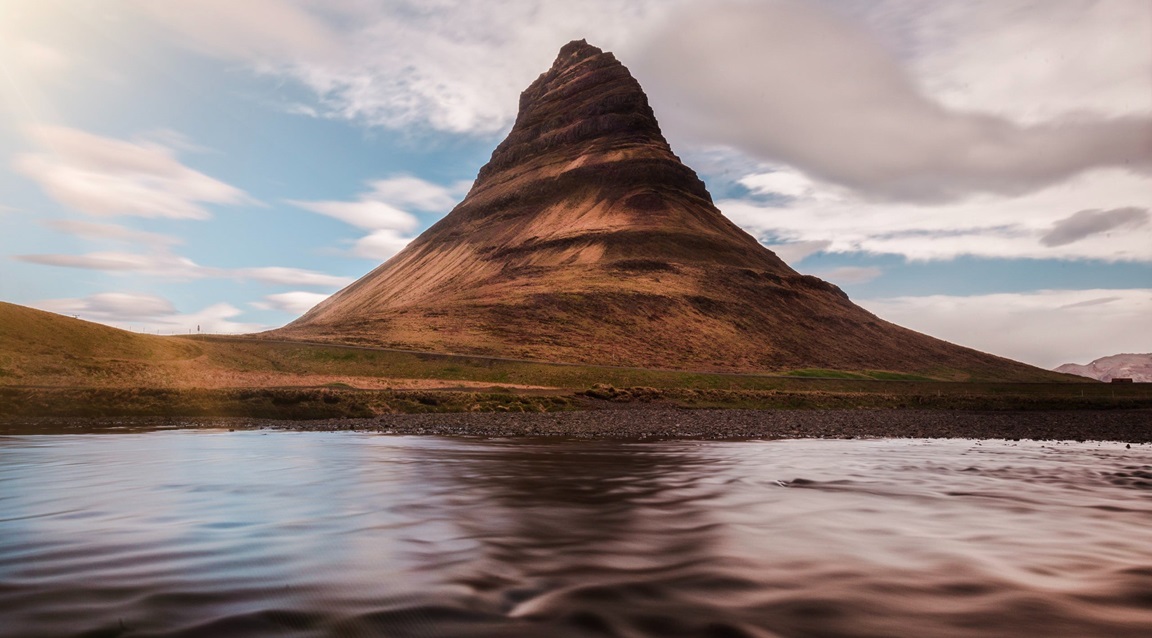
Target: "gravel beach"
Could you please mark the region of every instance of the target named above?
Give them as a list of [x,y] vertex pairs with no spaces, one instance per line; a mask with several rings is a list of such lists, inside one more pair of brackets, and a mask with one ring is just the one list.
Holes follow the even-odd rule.
[[363,431],[402,435],[479,436],[484,437],[551,437],[589,439],[693,439],[866,438],[946,438],[1123,441],[1133,443],[1152,443],[1152,410],[1010,411],[884,410],[698,410],[651,408],[633,408],[544,413],[489,413],[390,414],[372,418],[293,421],[241,418],[20,418],[0,420],[0,434],[52,433],[159,428],[263,428],[305,431]]

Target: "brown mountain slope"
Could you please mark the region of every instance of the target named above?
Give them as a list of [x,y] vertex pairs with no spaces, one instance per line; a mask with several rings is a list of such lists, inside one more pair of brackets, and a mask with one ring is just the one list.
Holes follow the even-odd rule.
[[947,378],[1059,379],[1060,375],[946,343],[883,321],[854,304],[837,287],[814,277],[799,274],[718,212],[702,181],[669,149],[640,85],[612,55],[578,40],[563,47],[553,66],[522,93],[516,124],[479,175],[469,194],[454,210],[390,260],[285,327],[267,334],[277,338],[369,344],[430,351],[469,353],[556,361],[702,370],[767,371],[802,368],[879,369],[927,374]]

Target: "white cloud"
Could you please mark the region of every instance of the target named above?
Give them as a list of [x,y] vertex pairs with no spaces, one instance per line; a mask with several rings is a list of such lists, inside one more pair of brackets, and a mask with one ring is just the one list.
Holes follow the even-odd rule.
[[249,279],[268,284],[293,285],[316,287],[330,287],[339,288],[352,283],[353,279],[346,277],[330,275],[324,273],[303,269],[283,267],[260,267],[256,268],[243,268],[226,271],[232,276],[244,279]]
[[13,30],[2,34],[6,37],[0,39],[0,52],[8,62],[5,66],[6,72],[14,68],[32,74],[55,74],[66,70],[73,64],[69,56],[59,49],[38,41],[25,38]]
[[966,255],[993,258],[1078,259],[1113,261],[1152,261],[1152,226],[1133,224],[1122,232],[1103,231],[1087,234],[1073,242],[1045,245],[1042,237],[1049,236],[1055,226],[1078,211],[1093,209],[1121,209],[1152,206],[1152,179],[1120,170],[1098,170],[1024,196],[1008,197],[989,195],[970,197],[955,203],[931,206],[870,201],[834,185],[816,182],[809,194],[773,205],[750,200],[720,200],[717,204],[728,217],[756,236],[774,238],[781,243],[828,242],[822,250],[833,252],[863,252],[901,255],[914,260],[941,260]]
[[774,171],[747,175],[736,181],[754,193],[763,194],[775,194],[790,197],[797,197],[810,196],[816,191],[815,183],[800,172],[782,169]]
[[238,322],[230,320],[242,314],[240,310],[226,303],[213,304],[197,312],[184,314],[178,312],[170,301],[162,297],[152,295],[124,293],[100,293],[81,298],[48,299],[29,304],[39,309],[77,317],[125,329],[164,334],[180,334],[200,332],[207,333],[227,333],[232,334],[257,332],[268,328],[262,324]]
[[172,315],[178,313],[170,301],[162,297],[152,295],[125,293],[100,293],[81,298],[46,300],[35,303],[38,308],[62,314],[84,314],[86,318],[104,321],[109,320],[135,320]]
[[290,200],[291,204],[310,211],[329,216],[362,229],[379,230],[409,231],[419,224],[417,219],[404,209],[408,208],[428,212],[446,212],[458,203],[471,184],[464,182],[446,187],[412,176],[401,175],[369,182],[370,190],[359,195],[355,201],[308,201]]
[[193,313],[172,316],[154,324],[157,331],[162,332],[170,331],[174,334],[199,332],[206,333],[241,334],[252,333],[267,330],[270,326],[257,323],[251,323],[232,321],[233,318],[242,315],[243,311],[227,303],[216,303]]
[[181,239],[168,235],[138,230],[119,225],[73,220],[51,220],[43,223],[49,227],[63,233],[87,239],[98,240],[109,240],[128,243],[139,243],[154,247],[168,246],[182,243]]
[[277,310],[297,315],[301,315],[306,312],[329,296],[325,294],[301,291],[292,291],[265,296],[262,301],[252,302],[251,305],[258,308],[268,310]]
[[370,183],[372,190],[368,197],[379,201],[388,202],[401,207],[406,207],[428,212],[444,212],[455,206],[471,186],[471,182],[460,182],[450,187],[441,186],[413,176],[401,175],[385,179],[375,180]]
[[338,288],[351,283],[353,279],[304,269],[285,267],[256,267],[231,269],[203,266],[189,259],[164,250],[157,250],[147,254],[115,251],[96,252],[79,255],[65,254],[36,254],[14,255],[14,259],[25,262],[53,266],[121,273],[131,273],[172,280],[185,280],[209,278],[231,278],[256,281],[264,284]]
[[352,254],[367,259],[381,261],[389,259],[410,243],[413,238],[403,236],[392,230],[380,230],[372,233],[355,241],[352,250]]
[[876,267],[867,267],[846,266],[834,268],[829,270],[811,273],[835,284],[854,284],[865,283],[873,280],[883,274],[883,269]]
[[417,219],[412,215],[386,202],[362,198],[357,201],[290,201],[289,203],[309,211],[328,216],[358,228],[371,230],[376,229],[410,230],[419,224]]
[[[956,200],[972,193],[1021,194],[1050,185],[1090,169],[1113,167],[1152,173],[1152,152],[1147,141],[1152,132],[1152,112],[1122,117],[1047,120],[1026,125],[994,114],[955,110],[924,92],[908,69],[869,30],[813,3],[780,1],[768,3],[738,2],[695,4],[668,21],[635,66],[669,125],[710,143],[723,142],[761,159],[794,166],[811,175],[878,197],[925,202]],[[1096,38],[1112,38],[1110,31],[1094,32]],[[1076,56],[1077,50],[1065,48],[1062,53]],[[1147,90],[1147,75],[1137,85]],[[1135,41],[1145,48],[1148,37]]]
[[174,32],[185,43],[205,53],[244,60],[275,67],[311,63],[337,62],[345,52],[341,34],[321,16],[296,2],[277,0],[199,0],[179,3],[132,0],[138,10]]
[[385,260],[398,252],[414,238],[410,234],[419,224],[416,217],[403,208],[408,208],[426,212],[446,212],[458,202],[472,185],[468,182],[462,182],[446,187],[411,176],[403,175],[369,182],[370,190],[359,195],[355,201],[289,201],[295,206],[334,218],[362,229],[374,231],[354,242],[351,254],[373,260]]
[[1028,124],[1087,114],[1098,116],[1146,115],[1152,111],[1152,91],[1148,91],[1152,68],[1152,11],[1147,2],[1127,0],[969,0],[964,2],[909,3],[898,0],[874,11],[878,20],[908,31],[919,54],[913,60],[912,69],[924,89],[951,108],[997,113]]
[[16,170],[37,182],[48,195],[65,206],[94,216],[128,216],[205,219],[212,216],[203,204],[241,204],[254,202],[243,191],[179,163],[171,149],[158,143],[146,141],[138,143],[104,137],[65,127],[37,126],[32,129],[32,138],[45,150],[17,156],[14,166]]
[[1152,289],[1094,289],[1090,290],[1059,290],[967,296],[930,296],[856,300],[860,305],[889,321],[952,342],[1050,369],[1064,363],[1090,361],[1102,356],[1126,352],[1147,352],[1152,350],[1152,334],[1148,329],[1148,318],[1152,316]]
[[146,254],[115,251],[103,251],[79,255],[65,254],[34,254],[14,255],[14,259],[28,263],[81,269],[128,273],[128,272],[175,280],[197,279],[225,275],[225,270],[201,266],[187,258],[165,251],[158,251]]
[[789,265],[794,267],[810,255],[824,251],[830,247],[832,242],[828,240],[811,240],[807,241],[797,241],[792,243],[767,245],[766,247],[771,250],[781,259]]
[[673,3],[666,0],[587,0],[576,4],[545,0],[507,0],[494,9],[492,5],[464,0],[394,0],[383,4],[352,1],[317,3],[265,0],[255,3],[212,0],[195,4],[140,2],[140,11],[177,36],[173,39],[202,52],[247,63],[255,70],[294,79],[315,92],[318,103],[307,106],[322,115],[404,130],[417,125],[449,132],[491,134],[505,128],[515,117],[518,93],[547,68],[564,42],[582,38],[619,52],[630,49]]

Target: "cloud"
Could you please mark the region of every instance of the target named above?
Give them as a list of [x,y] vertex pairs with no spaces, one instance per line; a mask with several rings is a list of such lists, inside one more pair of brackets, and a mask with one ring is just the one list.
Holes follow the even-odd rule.
[[866,267],[844,266],[825,271],[815,272],[814,274],[830,282],[838,284],[855,284],[866,283],[875,279],[883,274],[883,269],[876,267]]
[[777,244],[767,245],[766,247],[771,250],[781,259],[790,266],[794,266],[813,254],[824,251],[831,246],[832,242],[828,240],[810,240],[808,241],[800,241],[784,244]]
[[62,51],[44,43],[22,37],[15,29],[8,30],[0,28],[0,31],[8,31],[0,41],[0,51],[9,62],[6,66],[6,71],[14,67],[27,73],[36,74],[53,74],[65,71],[71,66],[73,61]]
[[200,0],[190,3],[160,3],[140,0],[132,2],[140,12],[173,31],[186,44],[202,52],[223,57],[237,58],[271,66],[292,66],[308,61],[316,62],[337,61],[345,50],[340,33],[321,16],[293,2],[278,0],[246,0],[242,2],[227,0]]
[[[1152,188],[1152,179],[1116,169],[1094,171],[1020,197],[985,195],[947,204],[927,205],[869,200],[843,187],[812,180],[812,186],[799,196],[767,203],[754,198],[719,200],[716,205],[733,221],[755,236],[771,238],[781,244],[816,245],[804,242],[827,242],[820,250],[828,252],[859,252],[900,255],[912,260],[944,260],[962,256],[993,258],[1074,259],[1109,261],[1152,262],[1152,225],[1130,226],[1122,233],[1083,235],[1078,241],[1046,244],[1041,240],[1075,210],[1129,210],[1134,203],[1147,202]],[[809,177],[794,177],[795,183]],[[773,175],[792,169],[778,169]]]
[[155,247],[169,246],[182,243],[181,239],[169,235],[137,230],[118,225],[74,220],[52,220],[44,222],[44,225],[63,233],[87,239],[100,240],[109,240],[128,243],[139,243]]
[[1055,223],[1051,231],[1041,237],[1040,241],[1043,245],[1051,247],[1066,245],[1094,235],[1122,228],[1137,228],[1147,223],[1149,218],[1147,209],[1126,207],[1109,210],[1082,210]]
[[103,321],[110,320],[135,320],[173,315],[178,312],[170,301],[159,296],[127,293],[100,293],[81,298],[48,300],[37,302],[35,307],[63,314],[83,314],[85,317]]
[[387,260],[402,250],[414,238],[403,236],[393,230],[381,230],[372,233],[355,241],[352,250],[353,255],[367,259],[379,261]]
[[582,38],[617,51],[628,50],[671,4],[665,0],[586,0],[577,4],[544,0],[506,0],[494,11],[491,5],[464,0],[395,0],[385,3],[356,2],[297,3],[284,0],[261,0],[257,3],[212,0],[195,4],[138,2],[138,11],[174,36],[173,41],[210,55],[243,61],[255,71],[289,78],[308,88],[317,96],[316,104],[297,110],[405,131],[423,127],[456,133],[493,134],[510,125],[516,114],[518,93],[551,63],[562,43]]
[[813,182],[802,174],[794,171],[782,170],[747,175],[736,181],[752,192],[759,194],[773,194],[796,198],[811,195],[815,189]]
[[[1042,3],[1007,0],[937,3],[880,0],[864,3],[820,3],[844,14],[839,18],[814,6],[769,2],[719,5],[701,0],[589,0],[573,4],[543,0],[504,0],[497,9],[469,0],[394,0],[389,2],[261,0],[253,2],[156,3],[139,1],[130,5],[172,42],[209,55],[242,62],[252,70],[297,82],[315,94],[314,102],[289,107],[306,115],[344,119],[405,131],[423,128],[467,134],[495,134],[512,124],[519,94],[552,60],[561,44],[580,37],[613,51],[637,73],[654,98],[657,115],[680,128],[695,112],[674,116],[684,92],[700,97],[717,86],[716,100],[748,101],[740,119],[707,141],[732,144],[731,134],[787,127],[791,122],[772,119],[768,102],[817,103],[810,120],[826,119],[828,126],[810,125],[796,135],[822,131],[821,140],[839,135],[844,111],[860,107],[858,116],[846,122],[873,131],[863,140],[849,134],[851,146],[882,136],[881,157],[893,154],[889,142],[905,150],[926,130],[925,144],[938,147],[942,140],[963,142],[951,160],[920,150],[898,166],[877,166],[880,176],[916,166],[915,160],[929,154],[945,166],[921,168],[930,183],[937,170],[979,161],[960,157],[967,153],[1015,159],[1020,146],[1084,142],[1084,135],[1008,126],[963,113],[976,110],[1038,125],[1074,111],[1146,118],[1152,103],[1147,87],[1152,61],[1147,45],[1152,32],[1143,3],[1129,1],[1048,0]],[[1020,188],[1027,178],[1043,181],[1044,170],[1033,176],[968,175],[970,187]],[[938,184],[900,184],[900,190],[939,193]],[[672,55],[662,72],[656,68],[666,48]],[[1046,158],[1047,172],[1059,172],[1061,162]],[[676,68],[686,58],[699,54],[698,63]],[[702,114],[718,119],[705,99]],[[899,54],[895,62],[882,46]],[[838,111],[827,105],[850,104]]]
[[115,272],[129,272],[176,280],[198,279],[207,277],[224,276],[225,270],[201,266],[189,259],[164,251],[147,254],[112,251],[104,251],[79,255],[65,254],[31,254],[15,255],[13,258],[19,261],[44,265],[82,269]]
[[846,186],[874,198],[927,202],[955,201],[973,193],[1016,195],[1039,189],[1091,169],[1113,167],[1152,173],[1152,117],[1147,113],[1122,117],[1062,119],[1024,125],[998,115],[953,109],[926,94],[906,67],[867,29],[815,4],[783,1],[766,3],[693,4],[668,20],[635,65],[650,87],[654,103],[666,105],[662,119],[697,139],[728,144],[762,160],[790,165],[818,179]]
[[1152,349],[1152,337],[1147,328],[1148,317],[1152,316],[1152,289],[1046,290],[1024,293],[965,296],[930,296],[856,300],[860,305],[884,319],[945,340],[1049,369],[1071,361],[1090,361],[1105,355],[1126,352],[1146,352]]
[[409,234],[420,224],[416,217],[403,209],[407,208],[427,212],[446,212],[454,206],[472,185],[468,182],[462,182],[446,187],[411,176],[403,175],[369,182],[370,190],[359,195],[355,201],[289,201],[295,206],[334,218],[362,229],[374,231],[355,241],[351,253],[356,256],[374,260],[385,260],[397,253],[414,238]]
[[353,279],[303,269],[282,267],[238,268],[227,272],[231,276],[243,279],[249,279],[268,284],[275,284],[320,287],[331,287],[340,288],[352,283]]
[[256,281],[264,284],[340,288],[352,282],[351,278],[331,275],[315,271],[286,267],[256,267],[231,269],[203,266],[189,259],[164,250],[158,250],[148,254],[114,251],[96,252],[79,255],[63,254],[34,254],[16,255],[12,258],[19,261],[44,265],[111,272],[130,273],[173,280],[187,280],[209,278],[230,278]]
[[1121,301],[1122,297],[1112,296],[1108,296],[1070,303],[1059,307],[1058,310],[1096,306],[1110,304],[1116,301]]
[[289,201],[289,203],[306,210],[328,216],[358,228],[371,230],[376,229],[410,230],[419,224],[417,219],[412,215],[385,202],[362,198],[357,201]]
[[921,87],[952,109],[993,112],[1027,124],[1092,114],[1099,117],[1148,114],[1152,109],[1152,95],[1147,86],[1152,73],[1152,21],[1147,3],[1124,0],[970,0],[960,3],[908,3],[901,0],[891,0],[875,8],[873,23],[879,29],[900,31],[916,53],[911,65]]
[[369,190],[358,195],[356,201],[311,201],[289,200],[292,205],[334,218],[362,229],[408,231],[418,225],[416,218],[403,209],[408,208],[428,212],[446,212],[458,202],[470,187],[470,183],[462,182],[448,188],[413,176],[402,175],[368,182]]
[[441,186],[413,176],[402,175],[370,182],[372,189],[369,198],[391,203],[397,206],[414,208],[422,211],[433,212],[444,212],[455,206],[471,187],[471,182],[459,182],[450,187]]
[[252,302],[252,306],[267,310],[277,310],[297,315],[301,315],[306,312],[329,296],[325,294],[300,291],[293,291],[265,296],[262,301]]
[[243,312],[227,303],[213,304],[197,312],[184,314],[178,312],[170,301],[162,297],[144,294],[120,293],[100,293],[81,298],[48,299],[32,303],[33,307],[129,330],[140,330],[162,334],[181,334],[200,331],[206,333],[250,333],[268,329],[263,324],[230,321],[234,317],[240,316]]
[[128,216],[193,219],[206,219],[212,216],[203,204],[237,205],[254,203],[252,199],[241,190],[190,168],[179,162],[170,148],[154,141],[132,142],[104,137],[65,127],[38,126],[31,128],[31,137],[45,150],[16,156],[14,169],[37,182],[46,194],[58,202],[75,210],[95,216]]

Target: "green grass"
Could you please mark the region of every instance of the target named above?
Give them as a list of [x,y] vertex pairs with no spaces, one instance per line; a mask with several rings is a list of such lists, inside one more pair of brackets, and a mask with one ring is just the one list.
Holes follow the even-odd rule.
[[[278,418],[364,417],[389,412],[488,411],[552,411],[625,403],[651,403],[689,408],[790,408],[1077,409],[1152,407],[1152,384],[1112,385],[1037,370],[1044,382],[942,381],[920,374],[875,370],[801,369],[772,374],[737,374],[640,369],[503,360],[474,356],[419,353],[223,337],[160,337],[136,334],[0,302],[0,415],[145,416],[244,416]],[[290,387],[298,374],[301,387],[197,390],[180,381],[190,366],[201,374],[274,373],[277,385]],[[356,390],[356,379],[432,379],[492,386],[487,392]],[[931,371],[941,379],[955,378],[956,370]],[[517,390],[514,386],[538,386],[541,390]]]
[[1069,410],[1152,409],[1152,389],[1139,384],[1108,392],[1062,393],[1048,386],[1025,386],[1019,384],[971,389],[966,392],[933,392],[925,386],[905,385],[902,392],[848,392],[813,389],[798,391],[660,389],[649,387],[618,388],[602,384],[584,391],[558,395],[536,392],[405,391],[322,388],[164,389],[154,388],[56,388],[0,387],[0,421],[30,417],[164,417],[168,418],[239,417],[290,420],[346,418],[366,418],[389,413],[498,412],[549,412],[582,409],[596,409],[631,404],[638,408],[653,407],[696,409],[902,409],[948,410]]
[[807,369],[778,374],[739,374],[654,370],[510,361],[476,357],[342,348],[338,346],[232,340],[220,337],[199,339],[211,359],[218,350],[235,360],[245,360],[255,367],[270,367],[306,374],[334,374],[363,377],[454,380],[501,385],[530,385],[582,391],[600,383],[620,388],[634,387],[740,391],[819,391],[845,393],[946,395],[1022,393],[1068,395],[1087,392],[1090,397],[1113,391],[1112,386],[1065,375],[1052,377],[1068,380],[1042,383],[984,382],[957,382],[937,381],[921,375],[875,370],[851,371]]
[[578,401],[576,396],[530,396],[503,393],[367,390],[331,388],[171,389],[145,388],[0,388],[0,418],[55,417],[237,417],[296,420],[344,418],[365,418],[389,413],[488,412],[543,412],[575,409]]
[[784,376],[800,378],[827,379],[887,380],[900,381],[931,381],[935,380],[928,376],[915,374],[873,370],[853,371],[848,371],[824,369],[801,369],[785,372]]
[[821,369],[800,369],[790,371],[785,373],[786,376],[802,378],[820,378],[843,379],[865,379],[870,378],[863,373],[846,371]]

